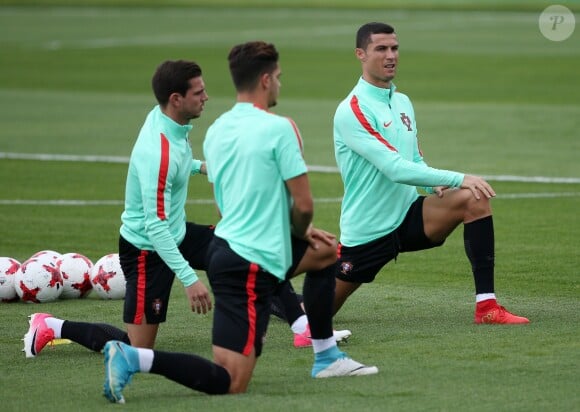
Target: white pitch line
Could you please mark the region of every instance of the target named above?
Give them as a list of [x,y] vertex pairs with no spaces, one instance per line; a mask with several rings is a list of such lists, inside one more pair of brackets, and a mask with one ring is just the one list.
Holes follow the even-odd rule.
[[52,161],[60,161],[81,162],[94,163],[98,162],[107,163],[129,163],[129,157],[115,156],[84,155],[51,154],[35,153],[22,153],[0,152],[0,159],[23,160]]
[[[125,203],[121,200],[94,200],[56,199],[52,200],[48,199],[44,200],[20,199],[0,199],[0,206],[5,205],[32,206],[120,206]],[[509,200],[516,199],[562,198],[573,197],[580,197],[580,192],[554,192],[550,193],[520,193],[498,194],[495,199],[505,199]],[[187,204],[196,205],[205,205],[214,204],[214,199],[192,199],[187,201]],[[332,198],[315,198],[314,203],[338,203],[342,202],[342,197],[334,197]]]
[[[544,183],[564,183],[575,184],[580,183],[580,178],[570,177],[557,177],[535,176],[526,176],[504,175],[483,175],[482,177],[487,180],[492,181],[519,182]],[[338,173],[338,168],[329,166],[308,165],[308,170],[313,172],[328,173]]]
[[[0,159],[25,160],[50,161],[60,161],[83,162],[93,163],[97,162],[108,163],[129,163],[129,157],[115,156],[81,155],[54,154],[30,153],[22,153],[0,152]],[[495,175],[484,175],[483,178],[490,181],[520,182],[537,183],[553,183],[576,184],[580,183],[580,178],[574,177],[558,177],[536,176]],[[333,166],[309,165],[308,170],[312,172],[329,173],[338,173],[338,168]]]

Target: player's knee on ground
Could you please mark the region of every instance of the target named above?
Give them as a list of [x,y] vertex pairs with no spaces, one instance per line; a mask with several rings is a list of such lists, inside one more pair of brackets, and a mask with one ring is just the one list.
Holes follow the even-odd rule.
[[254,349],[249,356],[242,355],[231,350],[213,345],[214,362],[219,365],[227,371],[230,380],[228,394],[246,393],[257,360],[254,354]]

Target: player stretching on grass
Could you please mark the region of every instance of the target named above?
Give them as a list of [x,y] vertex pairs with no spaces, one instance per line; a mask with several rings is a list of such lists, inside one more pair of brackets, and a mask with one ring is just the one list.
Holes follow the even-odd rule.
[[122,391],[135,372],[149,372],[159,374],[193,389],[213,394],[238,393],[246,391],[262,346],[270,315],[271,298],[278,284],[284,280],[293,262],[300,261],[295,272],[307,271],[304,287],[304,301],[311,328],[315,359],[311,374],[319,378],[378,373],[377,368],[365,366],[349,358],[337,348],[332,331],[332,306],[336,258],[334,237],[311,226],[313,205],[304,161],[301,152],[301,138],[294,123],[289,119],[267,112],[268,107],[275,106],[280,87],[278,53],[272,44],[251,42],[235,46],[229,54],[230,69],[237,92],[237,102],[232,109],[218,118],[208,130],[204,144],[204,154],[208,163],[208,179],[213,183],[216,202],[222,217],[218,224],[208,254],[208,274],[215,300],[212,340],[214,363],[192,354],[171,353],[132,347],[117,341],[108,342],[105,347],[105,396],[112,401],[124,402]]
[[153,108],[145,120],[131,154],[126,182],[125,203],[119,240],[119,253],[120,263],[127,282],[123,316],[127,333],[111,325],[63,320],[39,312],[31,316],[29,332],[24,336],[24,350],[27,357],[34,357],[54,338],[66,338],[99,352],[108,340],[117,339],[141,347],[153,347],[160,323],[165,322],[171,288],[175,275],[182,282],[192,311],[205,314],[212,306],[209,290],[198,278],[193,268],[205,269],[207,247],[213,236],[213,227],[186,222],[185,206],[190,175],[205,173],[205,166],[201,161],[193,159],[188,137],[191,128],[190,120],[200,117],[208,97],[200,68],[195,62],[179,61],[166,61],[157,68],[152,80],[153,91],[159,104]]
[[[335,313],[361,284],[372,282],[380,269],[401,252],[408,252],[440,246],[458,225],[463,223],[465,251],[473,270],[476,294],[475,323],[516,324],[528,323],[528,319],[510,313],[497,303],[494,291],[494,233],[490,200],[496,194],[491,186],[481,177],[428,167],[423,160],[417,141],[417,128],[412,104],[407,96],[397,92],[393,81],[398,66],[399,44],[393,26],[381,23],[368,23],[359,28],[356,39],[356,56],[362,66],[362,76],[347,98],[340,103],[334,116],[334,133],[335,155],[344,185],[344,193],[340,221],[339,263],[336,282]],[[424,187],[431,195],[419,196],[415,187]]]
[[[31,316],[30,327],[24,338],[24,351],[27,357],[35,357],[54,338],[67,338],[99,353],[108,340],[119,340],[139,347],[153,348],[160,323],[165,322],[171,288],[175,275],[183,283],[192,311],[203,314],[212,308],[208,290],[197,277],[194,269],[207,270],[207,247],[214,236],[214,227],[186,222],[185,206],[190,175],[206,172],[204,163],[193,159],[188,137],[191,128],[190,121],[199,117],[208,99],[200,68],[196,63],[184,61],[167,61],[159,66],[152,80],[152,87],[159,104],[148,115],[132,152],[126,184],[126,197],[119,242],[120,262],[127,281],[123,316],[127,332],[108,324],[70,321],[57,318],[45,313],[36,313]],[[308,324],[295,295],[281,294],[284,305],[289,312],[300,314],[291,326],[295,333],[294,341],[309,347]],[[341,340],[351,335],[349,331],[336,331],[336,339]]]

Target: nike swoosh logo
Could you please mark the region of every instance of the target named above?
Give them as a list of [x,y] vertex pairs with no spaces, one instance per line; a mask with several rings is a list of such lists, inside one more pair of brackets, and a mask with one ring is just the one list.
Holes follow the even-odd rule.
[[35,349],[36,337],[38,329],[37,328],[34,332],[32,339],[31,350],[32,354],[36,356],[37,354]]
[[384,122],[383,124],[384,128],[387,128],[391,125],[392,121],[390,121],[387,123]]

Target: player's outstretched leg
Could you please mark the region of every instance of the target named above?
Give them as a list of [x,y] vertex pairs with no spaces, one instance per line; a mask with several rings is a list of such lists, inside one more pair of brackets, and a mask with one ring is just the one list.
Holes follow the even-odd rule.
[[131,380],[133,374],[139,371],[139,361],[137,349],[130,346],[119,341],[108,341],[104,348],[105,379],[104,384],[104,396],[112,402],[121,403],[126,403],[122,393],[125,387]]
[[35,313],[29,316],[29,328],[23,339],[24,343],[24,347],[23,350],[27,358],[36,357],[48,343],[53,341],[55,337],[52,329],[48,327],[45,320],[53,315],[46,313]]
[[102,323],[77,322],[68,320],[59,319],[48,313],[35,313],[30,316],[29,328],[23,339],[24,343],[23,350],[28,358],[36,357],[46,345],[57,339],[66,339],[79,344],[95,352],[101,352],[107,341],[114,340],[118,340],[126,343],[130,343],[126,332],[114,326]]

